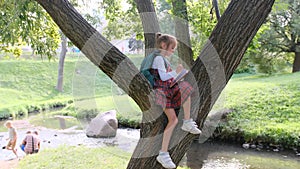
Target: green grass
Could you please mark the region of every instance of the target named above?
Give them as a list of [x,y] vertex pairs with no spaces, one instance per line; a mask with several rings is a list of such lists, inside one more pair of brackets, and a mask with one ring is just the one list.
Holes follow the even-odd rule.
[[269,77],[254,76],[234,77],[229,83],[224,92],[226,93],[226,100],[225,107],[229,108],[234,111],[228,117],[226,123],[222,124],[223,137],[243,137],[246,141],[251,142],[258,141],[270,143],[280,144],[286,147],[295,146],[300,146],[299,138],[300,136],[300,122],[299,124],[300,116],[300,73],[280,75]]
[[62,146],[56,149],[47,149],[42,151],[37,154],[26,157],[20,161],[18,168],[21,169],[27,169],[38,168],[51,169],[74,168],[81,169],[97,169],[101,168],[114,169],[125,169],[130,158],[130,154],[116,148],[109,147],[103,148],[91,148],[80,146],[72,147],[66,146]]
[[[63,103],[68,102],[81,97],[101,97],[110,95],[111,85],[111,80],[106,75],[91,64],[86,65],[87,67],[82,67],[83,63],[74,58],[72,59],[67,59],[65,63],[64,74],[64,91],[61,93],[56,90],[55,89],[57,78],[58,63],[56,61],[26,60],[1,60],[0,63],[0,107],[0,118],[6,118],[10,115],[14,115],[26,113],[31,110],[27,108],[38,106],[50,107],[53,105],[46,105],[49,103],[61,102]],[[76,91],[84,91],[90,87],[86,84],[87,77],[91,82],[89,85],[93,87],[92,90],[102,92],[93,93],[93,95],[81,95]],[[88,67],[96,70],[91,78],[82,73],[86,71]],[[80,72],[79,74],[75,72]]]
[[[65,168],[67,169],[71,168],[82,169],[97,169],[101,168],[110,169],[125,169],[130,159],[131,154],[114,147],[96,148],[92,148],[81,146],[72,147],[68,146],[60,146],[59,148],[53,149],[46,149],[36,154],[28,156],[21,160],[19,164],[18,169],[30,169],[34,168],[53,169],[61,169]],[[186,167],[178,167],[178,169],[189,169]]]

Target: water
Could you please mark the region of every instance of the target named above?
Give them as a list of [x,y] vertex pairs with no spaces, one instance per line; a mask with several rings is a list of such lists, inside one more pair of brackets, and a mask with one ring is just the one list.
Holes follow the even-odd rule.
[[198,169],[202,167],[202,169],[300,169],[300,157],[297,157],[295,153],[290,151],[282,151],[278,152],[268,151],[264,150],[258,151],[254,149],[244,149],[240,145],[218,142],[211,141],[200,144],[196,142],[193,143],[187,153],[187,165],[192,169]]
[[[181,164],[189,166],[192,169],[274,169],[300,169],[300,157],[296,157],[295,153],[289,151],[279,152],[256,151],[252,149],[247,150],[238,145],[227,144],[219,142],[206,142],[200,145],[196,140],[191,146]],[[111,146],[116,146],[121,149],[128,152],[133,152],[139,138],[139,129],[117,129],[117,136],[113,138],[88,138],[84,133],[85,124],[75,119],[69,118],[65,120],[65,124],[61,125],[60,120],[51,116],[46,116],[41,114],[33,116],[26,120],[13,121],[18,131],[18,140],[17,145],[19,145],[24,137],[27,130],[38,130],[40,134],[39,135],[41,139],[41,150],[48,148],[54,148],[64,144],[67,145],[74,146],[83,145],[92,147]],[[0,160],[8,160],[14,158],[14,154],[10,151],[0,149]],[[0,134],[0,145],[5,147],[6,141],[7,133],[5,128],[2,128]],[[20,156],[25,155],[19,148],[18,153]],[[3,126],[2,122],[0,122],[1,127]],[[60,129],[65,126],[64,130]]]

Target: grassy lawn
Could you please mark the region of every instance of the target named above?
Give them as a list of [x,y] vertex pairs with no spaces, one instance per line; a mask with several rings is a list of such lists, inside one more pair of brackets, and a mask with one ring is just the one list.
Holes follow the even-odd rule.
[[[57,112],[58,114],[71,115],[78,117],[92,117],[101,112],[113,109],[117,110],[117,115],[120,123],[136,127],[141,120],[141,113],[137,105],[126,95],[122,93],[108,77],[89,62],[83,58],[67,57],[65,64],[64,77],[64,90],[61,94],[54,89],[57,78],[57,69],[58,61],[38,60],[0,60],[0,118],[8,117],[12,114],[22,114],[36,110],[47,109],[56,104],[67,105],[63,110]],[[246,141],[256,141],[271,142],[291,146],[299,146],[300,126],[300,73],[293,73],[266,77],[259,75],[234,75],[223,92],[225,96],[224,108],[231,109],[232,113],[227,118],[227,122],[220,124],[220,131],[224,139],[241,137]],[[136,55],[130,56],[137,67],[142,59]]]
[[[62,146],[55,149],[47,149],[42,151],[37,154],[32,155],[28,156],[21,160],[19,164],[18,169],[30,169],[34,168],[55,169],[60,169],[64,168],[69,169],[69,168],[84,169],[97,169],[101,168],[110,169],[125,169],[130,159],[131,154],[123,151],[119,149],[113,147],[97,148],[90,148],[82,146],[72,147],[66,146]],[[186,169],[188,168],[178,167],[178,169]]]
[[235,77],[231,80],[225,90],[226,96],[226,102],[225,107],[234,111],[228,117],[226,123],[222,124],[223,130],[223,137],[242,136],[247,141],[255,141],[270,142],[285,145],[288,147],[289,145],[300,146],[299,138],[300,136],[300,122],[299,124],[300,116],[300,73],[296,73],[292,74],[289,74],[266,77],[257,76]]
[[117,149],[109,147],[105,148],[89,148],[81,146],[73,147],[66,146],[62,146],[56,149],[48,149],[44,150],[37,154],[30,156],[25,157],[24,159],[20,161],[18,168],[23,169],[41,168],[50,169],[73,168],[76,166],[77,169],[88,169],[86,168],[93,169],[103,168],[112,169],[125,169],[130,158],[130,154]]

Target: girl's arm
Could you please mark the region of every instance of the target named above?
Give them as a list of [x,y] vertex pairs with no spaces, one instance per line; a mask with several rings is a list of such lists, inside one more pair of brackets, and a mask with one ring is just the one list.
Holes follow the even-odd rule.
[[165,67],[165,62],[163,58],[161,57],[163,56],[156,56],[154,60],[152,66],[153,69],[158,69],[158,72],[160,77],[162,81],[165,81],[170,79],[176,77],[177,74],[176,71],[167,72],[166,68]]

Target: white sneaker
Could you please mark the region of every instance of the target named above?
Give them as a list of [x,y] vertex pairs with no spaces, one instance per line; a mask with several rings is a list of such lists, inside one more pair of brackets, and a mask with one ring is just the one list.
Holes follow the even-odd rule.
[[200,134],[202,133],[200,129],[198,129],[198,127],[196,123],[196,122],[191,119],[187,121],[184,121],[182,126],[181,129],[188,132],[192,134]]
[[158,158],[156,158],[159,163],[165,168],[171,169],[172,168],[176,168],[176,165],[175,165],[170,157],[169,153],[162,155],[160,154],[156,157]]

